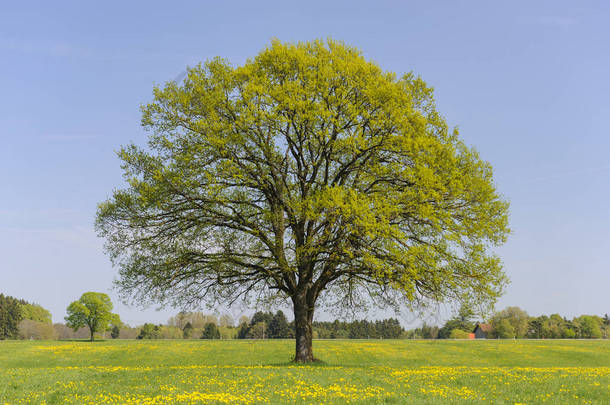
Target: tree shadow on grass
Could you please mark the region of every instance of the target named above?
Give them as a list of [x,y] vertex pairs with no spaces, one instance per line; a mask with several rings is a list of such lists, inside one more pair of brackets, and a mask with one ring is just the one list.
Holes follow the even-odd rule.
[[279,367],[290,367],[294,366],[301,367],[325,367],[334,366],[324,361],[319,359],[315,359],[312,363],[306,363],[296,362],[292,360],[284,362],[270,363],[264,364],[268,366]]

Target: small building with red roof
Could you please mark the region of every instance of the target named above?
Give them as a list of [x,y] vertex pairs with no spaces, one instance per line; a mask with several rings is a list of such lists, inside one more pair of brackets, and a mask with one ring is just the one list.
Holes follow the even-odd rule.
[[476,339],[486,339],[490,337],[491,337],[491,333],[493,332],[493,328],[491,324],[482,323],[478,323],[480,324],[477,324],[473,332]]

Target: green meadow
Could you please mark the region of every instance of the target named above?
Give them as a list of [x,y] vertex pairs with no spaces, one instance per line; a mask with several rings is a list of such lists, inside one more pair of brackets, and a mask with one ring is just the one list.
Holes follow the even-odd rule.
[[226,341],[188,340],[110,341],[97,342],[75,341],[0,341],[0,404],[277,404],[286,403],[309,404],[465,404],[480,403],[517,404],[610,404],[610,340],[575,341],[563,340],[414,341],[406,340],[314,340],[314,354],[321,360],[313,365],[296,365],[290,362],[294,349],[294,340],[236,340]]

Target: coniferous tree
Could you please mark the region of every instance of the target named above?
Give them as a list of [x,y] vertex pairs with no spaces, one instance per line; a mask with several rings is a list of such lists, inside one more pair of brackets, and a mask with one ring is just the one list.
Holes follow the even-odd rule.
[[278,310],[271,320],[268,327],[268,337],[281,339],[290,338],[290,327],[288,322],[284,314],[281,310]]
[[205,325],[201,338],[204,339],[220,339],[220,333],[216,323],[215,323],[210,322]]
[[0,339],[16,339],[19,335],[19,328],[18,330],[19,323],[23,318],[23,314],[21,310],[21,306],[20,301],[12,297],[0,294]]
[[250,326],[248,322],[243,322],[241,323],[240,323],[237,334],[237,338],[240,339],[246,339],[250,328]]

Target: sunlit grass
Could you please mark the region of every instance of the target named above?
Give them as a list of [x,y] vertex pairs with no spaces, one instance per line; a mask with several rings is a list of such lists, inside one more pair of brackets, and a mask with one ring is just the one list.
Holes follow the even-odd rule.
[[24,342],[0,342],[0,404],[121,404],[282,403],[316,404],[323,403],[413,403],[417,404],[472,403],[534,403],[605,404],[610,397],[610,341],[423,341],[388,340],[384,341],[314,341],[314,352],[323,362],[310,366],[300,366],[289,363],[295,346],[293,341],[193,341]]

